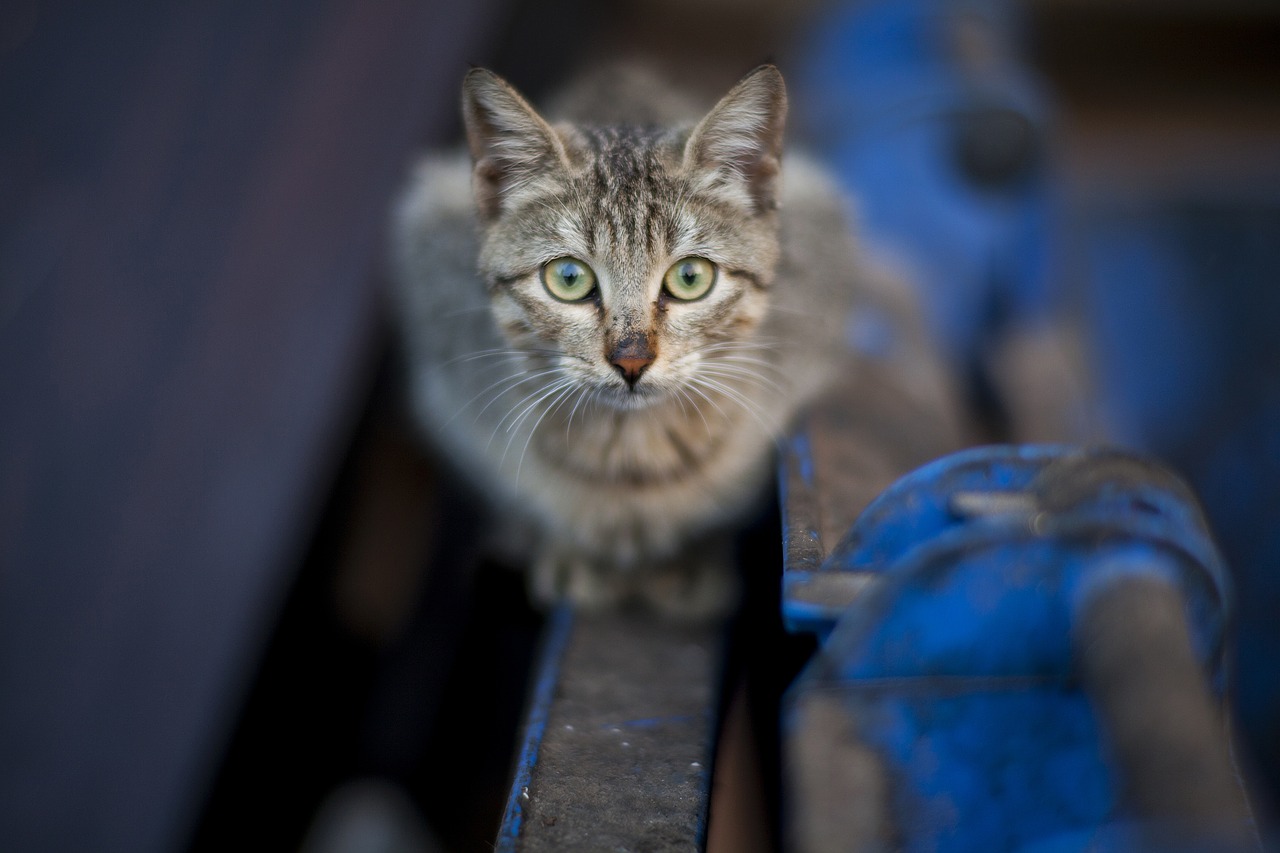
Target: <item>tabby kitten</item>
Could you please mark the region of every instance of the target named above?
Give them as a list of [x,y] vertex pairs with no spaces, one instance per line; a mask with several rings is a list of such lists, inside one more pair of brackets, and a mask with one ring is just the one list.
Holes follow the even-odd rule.
[[747,75],[699,122],[687,121],[679,99],[643,77],[595,78],[566,102],[564,122],[548,123],[504,80],[482,68],[466,75],[462,95],[469,154],[432,156],[420,165],[398,208],[394,233],[395,296],[410,365],[413,411],[429,439],[493,499],[503,515],[528,519],[538,539],[529,583],[535,599],[597,608],[636,597],[671,615],[695,617],[723,611],[734,599],[728,547],[731,526],[757,505],[771,470],[773,444],[799,408],[822,388],[844,358],[843,331],[860,264],[831,178],[803,159],[791,158],[780,172],[787,95],[780,71],[766,64]]

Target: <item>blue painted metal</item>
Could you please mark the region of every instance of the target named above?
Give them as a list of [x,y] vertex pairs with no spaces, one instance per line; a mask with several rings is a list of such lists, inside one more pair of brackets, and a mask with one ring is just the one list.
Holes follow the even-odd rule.
[[823,571],[872,573],[879,579],[836,619],[823,647],[792,690],[791,705],[812,692],[839,696],[859,740],[876,753],[893,781],[890,808],[905,851],[1073,850],[1140,850],[1124,842],[1117,778],[1096,713],[1078,684],[1073,632],[1084,607],[1122,578],[1158,578],[1182,593],[1194,653],[1220,696],[1225,684],[1224,650],[1230,595],[1225,572],[1191,495],[1164,472],[1127,454],[1052,446],[977,448],[937,460],[903,478],[869,506],[824,564]]
[[[1259,770],[1270,782],[1273,807],[1280,802],[1280,683],[1274,662],[1280,645],[1280,523],[1280,338],[1274,331],[1280,312],[1280,189],[1267,160],[1253,166],[1264,178],[1235,182],[1187,174],[1178,186],[1116,186],[1081,210],[1066,212],[1039,142],[1052,136],[1052,109],[1039,84],[1017,56],[1017,8],[1000,0],[847,0],[825,8],[806,39],[790,74],[796,127],[832,164],[857,199],[860,228],[874,243],[889,247],[917,275],[934,333],[959,370],[972,371],[1004,320],[1051,313],[1076,295],[1053,291],[1054,280],[1083,279],[1085,293],[1070,304],[1091,333],[1100,408],[1112,430],[1110,440],[1160,456],[1176,466],[1200,492],[1241,591],[1236,659],[1238,716]],[[811,591],[837,576],[876,578],[885,568],[871,547],[892,551],[910,538],[903,530],[872,525],[877,540],[842,543],[840,559],[810,553],[786,566],[784,615],[788,628],[827,635],[848,601]],[[1022,117],[1031,134],[1024,170],[1009,169],[1003,181],[976,179],[956,151],[964,127],[973,117],[1001,114]],[[981,19],[998,50],[979,68],[954,49],[964,18]],[[873,328],[851,329],[850,342],[863,354],[882,346]],[[1071,269],[1055,268],[1055,240],[1072,240]],[[902,524],[954,524],[945,513],[897,518]],[[787,454],[802,460],[808,448],[795,443]]]
[[1108,367],[1099,377],[1100,394],[1118,440],[1171,461],[1197,489],[1234,572],[1241,599],[1236,659],[1238,717],[1260,770],[1271,786],[1273,807],[1280,803],[1280,681],[1275,672],[1280,639],[1280,522],[1280,337],[1274,332],[1280,315],[1280,185],[1261,183],[1162,190],[1162,196],[1102,198],[1080,215],[1079,237],[1086,269],[1088,319],[1098,360]]
[[552,614],[537,669],[537,680],[529,702],[522,745],[506,807],[495,845],[495,853],[514,853],[518,849],[523,818],[524,805],[527,800],[532,773],[537,761],[560,672],[560,665],[569,642],[573,621],[573,611],[568,605],[560,605]]
[[[1174,555],[1175,565],[1186,568],[1186,582],[1204,590],[1204,596],[1221,602],[1229,586],[1219,557],[1201,531],[1198,508],[1193,503],[1154,484],[1131,484],[1127,490],[1101,493],[1068,515],[1050,515],[1039,511],[1035,503],[1037,486],[1048,467],[1084,452],[1064,446],[1026,445],[976,448],[944,457],[902,478],[868,506],[855,524],[818,567],[817,572],[884,575],[892,570],[900,577],[904,566],[942,563],[1005,544],[1088,540],[1097,549],[1104,540],[1116,547],[1136,543]],[[824,639],[845,615],[843,607],[798,600],[794,590],[811,576],[788,568],[783,577],[783,619],[792,630],[810,630]],[[999,501],[987,514],[965,513],[956,496]]]
[[1017,11],[1013,4],[991,0],[857,0],[829,7],[804,39],[790,75],[797,135],[822,154],[856,198],[860,230],[914,273],[935,338],[952,360],[971,366],[1003,316],[1043,314],[1048,306],[1049,226],[1054,206],[1042,148],[1051,113],[1040,84],[1017,55]]

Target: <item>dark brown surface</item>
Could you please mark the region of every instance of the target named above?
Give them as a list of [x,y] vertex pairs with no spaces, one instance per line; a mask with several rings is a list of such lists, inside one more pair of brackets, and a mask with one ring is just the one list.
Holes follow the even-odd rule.
[[429,128],[452,126],[456,84],[484,26],[487,4],[239,2],[202,6],[136,1],[110,4],[17,2],[0,15],[0,542],[0,835],[13,850],[171,850],[188,834],[288,583],[309,538],[367,385],[378,341],[372,272],[380,255],[383,214],[411,153]]
[[704,840],[723,641],[718,626],[679,627],[645,614],[611,614],[601,617],[577,615],[565,647],[546,724],[525,796],[519,843],[521,851],[602,850],[633,851],[698,851]]

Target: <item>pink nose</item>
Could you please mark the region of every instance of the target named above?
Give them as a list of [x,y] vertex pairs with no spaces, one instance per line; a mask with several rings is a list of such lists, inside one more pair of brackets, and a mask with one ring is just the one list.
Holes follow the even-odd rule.
[[611,359],[611,363],[618,369],[628,384],[634,386],[647,367],[653,362],[654,358],[642,357],[623,357]]
[[630,386],[634,387],[647,367],[652,364],[657,355],[650,336],[643,334],[633,334],[623,338],[608,354],[608,359],[617,369]]

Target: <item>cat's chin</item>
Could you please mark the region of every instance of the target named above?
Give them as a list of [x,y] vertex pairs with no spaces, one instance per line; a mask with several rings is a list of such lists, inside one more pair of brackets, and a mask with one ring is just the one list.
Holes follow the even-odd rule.
[[633,389],[608,388],[599,394],[598,398],[601,403],[620,411],[637,411],[651,407],[666,399],[666,394],[658,390],[641,386]]

